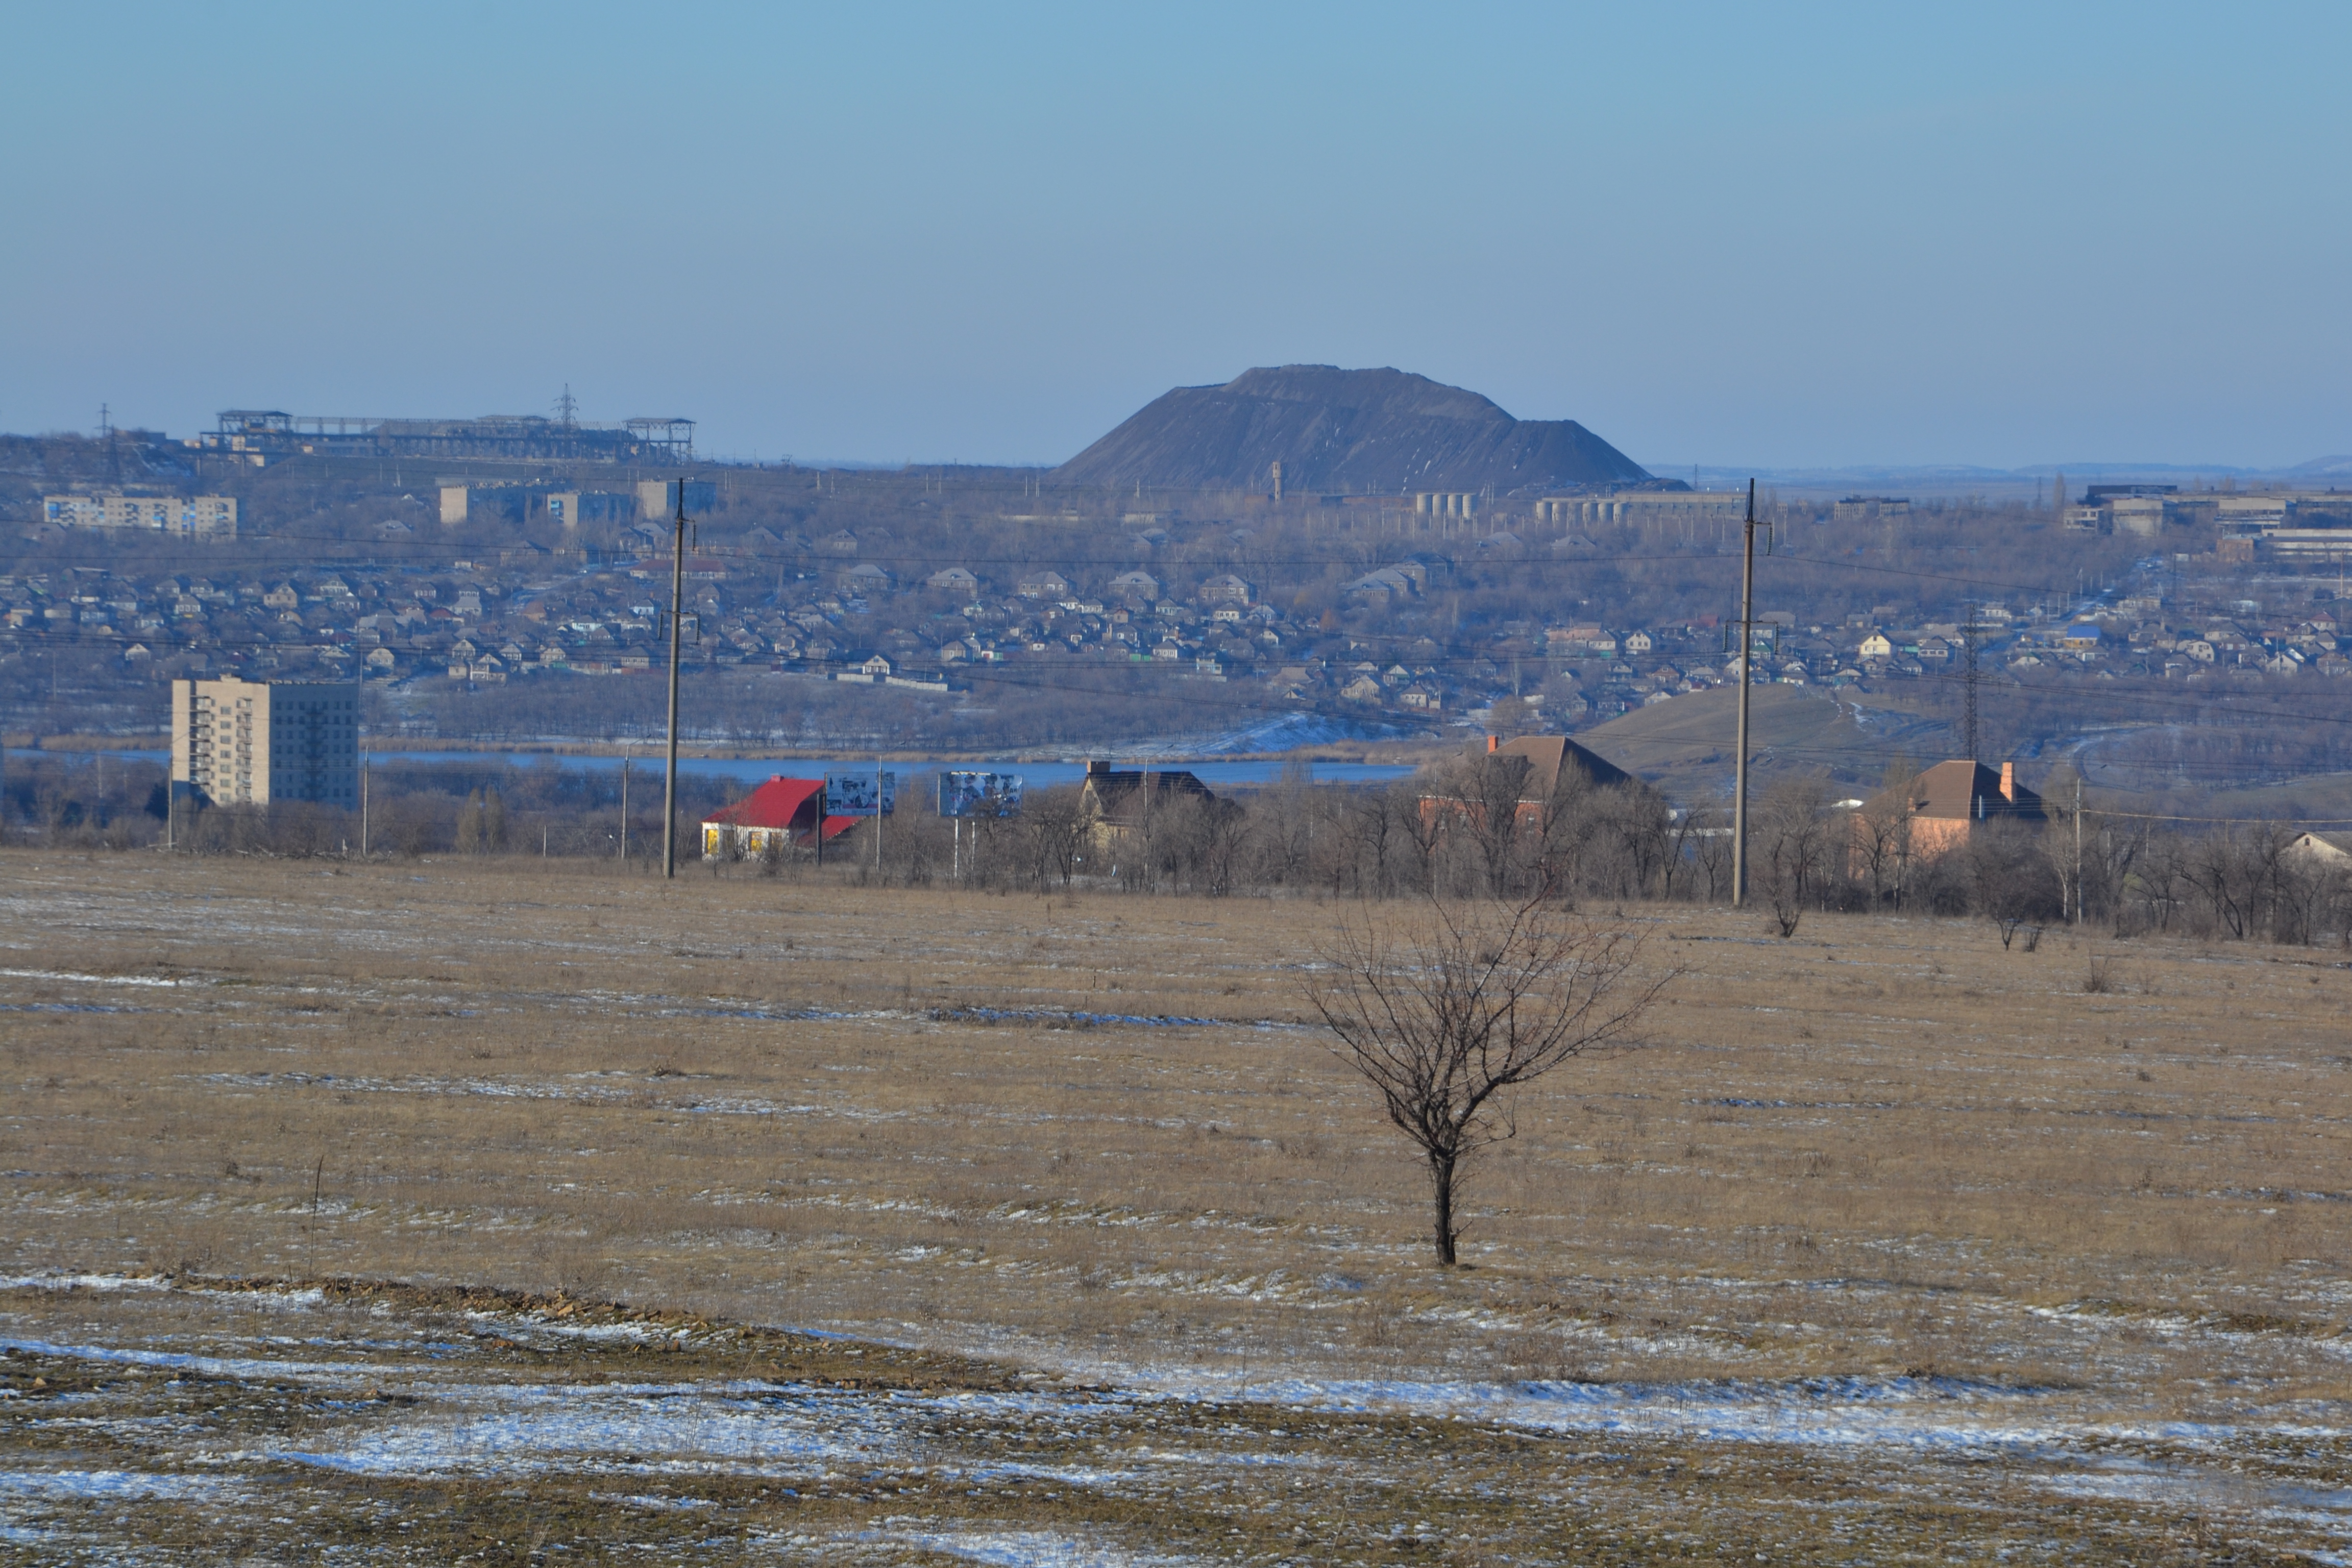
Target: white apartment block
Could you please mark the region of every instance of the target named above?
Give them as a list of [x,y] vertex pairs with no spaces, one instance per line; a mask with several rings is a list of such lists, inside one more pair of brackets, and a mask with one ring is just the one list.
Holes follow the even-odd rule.
[[133,496],[110,493],[92,495],[52,495],[44,497],[45,521],[68,528],[134,529],[168,531],[196,538],[231,539],[237,533],[237,500],[230,497],[203,496],[184,498]]
[[265,805],[276,801],[302,800],[354,810],[358,805],[357,737],[360,686],[342,682],[248,682],[232,676],[218,679],[174,680],[173,693],[173,782],[191,785],[214,805]]

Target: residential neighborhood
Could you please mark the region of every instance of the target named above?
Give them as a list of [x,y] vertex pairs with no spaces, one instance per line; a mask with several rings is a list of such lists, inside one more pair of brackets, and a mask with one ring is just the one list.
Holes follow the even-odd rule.
[[[975,570],[949,565],[903,588],[879,565],[772,574],[748,556],[714,546],[686,563],[687,666],[760,668],[824,679],[950,690],[959,667],[1066,660],[1149,666],[1198,680],[1262,683],[1273,700],[1434,719],[1507,706],[1528,722],[1574,727],[1738,679],[1737,630],[1719,616],[1670,624],[1509,620],[1469,644],[1362,636],[1332,626],[1297,623],[1238,574],[1213,573],[1185,592],[1140,569],[1108,574],[1091,593],[1050,568],[994,584]],[[196,673],[495,684],[537,678],[644,675],[663,662],[660,611],[671,574],[666,555],[590,563],[522,550],[434,567],[356,565],[286,572],[187,572],[148,577],[85,565],[0,577],[0,626],[87,643],[111,640],[124,667],[163,679]],[[1759,619],[1751,640],[1752,678],[1760,682],[1869,689],[1943,676],[1974,663],[1980,674],[2043,672],[2172,679],[2340,678],[2352,673],[2332,600],[2282,613],[2249,598],[2215,613],[2185,609],[2153,592],[2063,605],[1984,600],[1918,624],[1888,604],[1830,626],[1775,611]],[[1406,560],[1350,580],[1342,598],[1388,608],[1422,600],[1441,563]]]

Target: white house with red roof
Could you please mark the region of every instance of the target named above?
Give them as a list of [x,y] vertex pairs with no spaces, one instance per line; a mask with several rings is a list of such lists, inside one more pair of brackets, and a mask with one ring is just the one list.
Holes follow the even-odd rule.
[[[824,781],[774,776],[742,798],[709,816],[702,823],[703,856],[708,858],[725,858],[730,854],[761,855],[773,843],[782,848],[814,845]],[[822,820],[822,837],[828,841],[840,836],[860,820],[854,816],[827,815]]]

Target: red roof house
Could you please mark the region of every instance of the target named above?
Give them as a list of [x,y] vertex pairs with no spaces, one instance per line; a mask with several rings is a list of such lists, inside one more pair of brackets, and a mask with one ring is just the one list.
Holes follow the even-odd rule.
[[[791,847],[813,844],[823,780],[774,776],[742,798],[707,817],[702,824],[704,857],[717,858],[728,853],[730,837],[740,854],[760,854],[777,838]],[[845,816],[825,816],[821,828],[824,839],[833,840],[860,819]]]

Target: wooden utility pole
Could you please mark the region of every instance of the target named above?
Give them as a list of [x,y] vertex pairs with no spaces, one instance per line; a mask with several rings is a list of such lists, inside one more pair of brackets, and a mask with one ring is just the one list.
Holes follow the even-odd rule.
[[1978,608],[1970,584],[1971,595],[1965,628],[1965,689],[1964,727],[1966,755],[1972,763],[1979,760],[1979,715],[1978,711],[1979,640]]
[[1747,889],[1747,816],[1748,794],[1750,681],[1752,650],[1754,548],[1757,521],[1755,514],[1755,480],[1751,477],[1747,508],[1741,606],[1739,625],[1738,691],[1732,879],[1732,902],[1735,909],[1744,907]]
[[2082,778],[2078,769],[2074,784],[2074,923],[2079,928],[2083,920],[2083,874],[2081,821],[2082,814]]
[[684,504],[686,479],[678,479],[674,521],[673,584],[669,627],[667,756],[665,784],[663,867],[665,879],[674,878],[676,868],[676,791],[678,747],[677,721],[678,710],[683,568],[688,521]]

